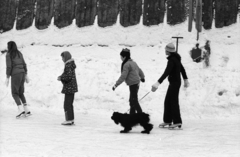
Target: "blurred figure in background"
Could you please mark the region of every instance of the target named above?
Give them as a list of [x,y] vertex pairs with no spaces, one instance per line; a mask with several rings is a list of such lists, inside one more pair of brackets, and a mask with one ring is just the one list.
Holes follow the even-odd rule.
[[190,51],[190,54],[194,62],[198,63],[202,61],[202,51],[199,47],[199,43],[197,43],[195,47]]
[[203,57],[206,68],[207,67],[211,66],[210,65],[210,59],[209,61],[211,52],[210,44],[210,42],[211,41],[207,40],[204,46]]

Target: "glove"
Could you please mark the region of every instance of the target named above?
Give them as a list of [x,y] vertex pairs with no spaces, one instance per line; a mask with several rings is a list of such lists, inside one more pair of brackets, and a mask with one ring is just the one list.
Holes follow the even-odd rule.
[[25,82],[28,83],[30,82],[30,80],[27,74],[25,76]]
[[184,82],[184,87],[187,88],[188,88],[190,84],[189,85],[188,79],[185,79]]
[[140,78],[141,82],[143,82],[144,84],[145,80],[143,77],[141,80]]
[[156,83],[152,85],[152,87],[151,91],[154,92],[159,88],[157,87],[161,84],[158,82],[156,82]]
[[112,88],[112,89],[114,92],[117,87],[115,84]]
[[61,76],[60,76],[56,79],[59,81],[61,81]]
[[8,88],[9,82],[9,78],[6,78],[5,83],[5,84]]

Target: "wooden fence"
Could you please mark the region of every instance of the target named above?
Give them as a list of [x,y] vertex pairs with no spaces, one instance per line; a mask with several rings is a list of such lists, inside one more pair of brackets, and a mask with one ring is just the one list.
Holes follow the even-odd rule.
[[[120,24],[125,27],[132,26],[140,23],[141,15],[143,18],[143,25],[148,26],[162,24],[164,20],[164,15],[167,11],[167,23],[170,25],[175,25],[183,22],[187,20],[188,12],[188,6],[189,0],[0,0],[0,33],[8,31],[12,29],[16,20],[16,30],[28,29],[32,25],[35,18],[35,27],[40,30],[48,28],[51,23],[52,18],[54,18],[54,23],[58,28],[62,28],[71,25],[75,19],[77,27],[81,27],[93,25],[96,19],[98,26],[105,27],[114,25],[117,21],[118,15],[120,18]],[[221,28],[236,23],[237,17],[239,10],[240,0],[202,0],[203,4],[203,11],[202,20],[204,29],[211,29],[213,20],[215,18],[215,28]]]

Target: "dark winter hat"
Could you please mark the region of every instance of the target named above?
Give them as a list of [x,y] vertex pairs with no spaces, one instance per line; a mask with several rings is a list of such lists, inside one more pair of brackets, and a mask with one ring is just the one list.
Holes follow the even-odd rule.
[[64,63],[65,62],[72,58],[71,54],[69,53],[71,52],[65,51],[61,53],[61,55],[64,59]]
[[166,45],[165,50],[168,52],[176,52],[174,44],[170,43]]
[[120,54],[123,58],[124,57],[130,58],[130,50],[126,48],[122,49],[122,50]]

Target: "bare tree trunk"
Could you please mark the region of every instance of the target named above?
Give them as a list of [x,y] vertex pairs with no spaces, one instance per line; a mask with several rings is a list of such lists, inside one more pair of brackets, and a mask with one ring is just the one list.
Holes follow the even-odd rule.
[[202,21],[203,19],[203,25],[204,29],[210,29],[212,28],[213,14],[213,0],[204,0],[202,1],[203,3],[203,14],[202,19],[203,17]]

